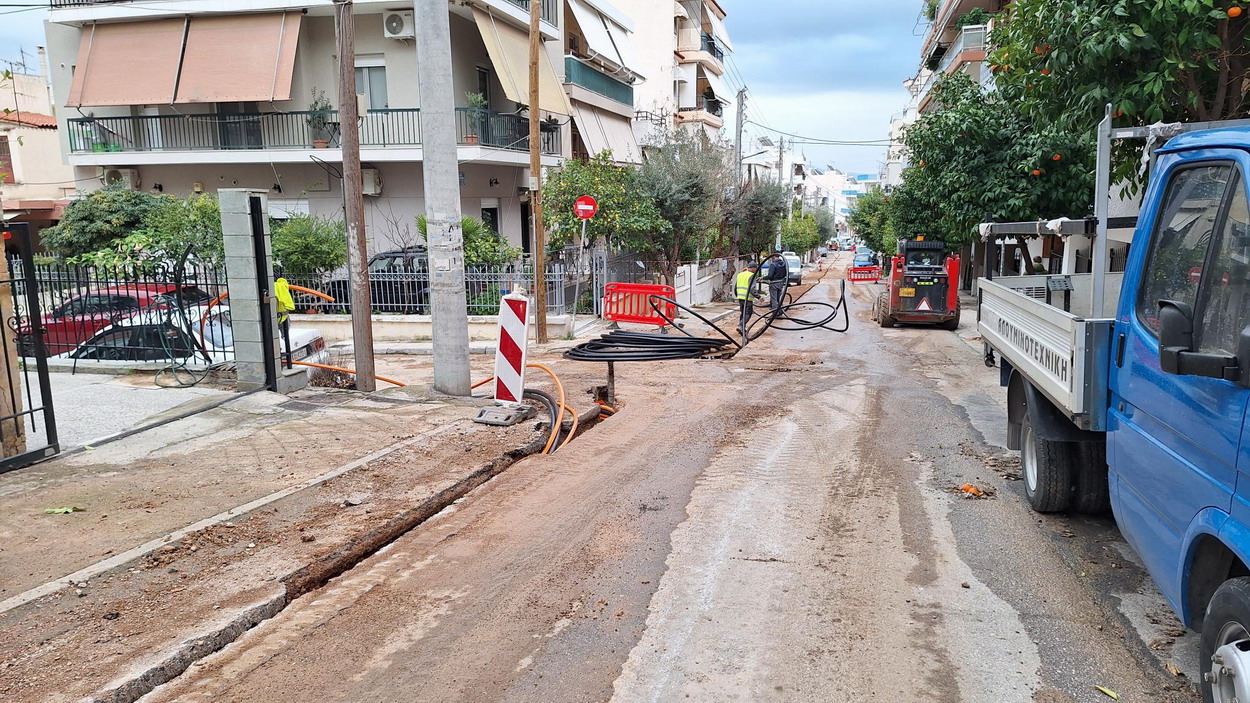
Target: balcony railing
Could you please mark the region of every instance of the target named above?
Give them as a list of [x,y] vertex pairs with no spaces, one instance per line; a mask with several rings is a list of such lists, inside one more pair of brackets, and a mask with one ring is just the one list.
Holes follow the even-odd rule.
[[[540,15],[542,19],[555,26],[559,27],[559,5],[558,0],[540,0],[541,4],[540,9]],[[507,0],[512,4],[528,12],[531,9],[530,0]]]
[[[337,111],[293,111],[243,114],[218,113],[72,118],[67,121],[70,153],[148,152],[299,149],[340,146],[340,124]],[[459,144],[478,144],[506,149],[528,150],[528,120],[512,115],[471,108],[456,108]],[[362,148],[421,145],[420,110],[412,108],[372,110],[361,116],[359,130]],[[545,128],[542,144],[544,154],[560,153],[559,126]]]
[[689,107],[680,107],[678,112],[686,112],[705,111],[717,117],[721,117],[723,113],[723,103],[715,98],[704,97],[699,99],[698,105]]
[[701,49],[707,52],[719,61],[723,62],[724,58],[724,53],[713,36],[707,33],[701,33]]
[[963,52],[971,50],[985,50],[988,31],[987,25],[971,25],[962,28],[958,37],[949,48],[939,63],[936,72],[940,74],[945,73],[956,63]]
[[572,56],[566,56],[565,64],[566,74],[566,82],[582,87],[588,90],[628,106],[633,106],[633,90],[632,86],[609,76],[597,69]]

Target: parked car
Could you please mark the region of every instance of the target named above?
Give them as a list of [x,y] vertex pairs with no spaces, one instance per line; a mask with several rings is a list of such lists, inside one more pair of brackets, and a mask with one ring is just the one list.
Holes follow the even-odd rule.
[[799,285],[802,281],[802,261],[794,252],[785,252],[782,256],[786,263],[787,267],[789,285]]
[[[184,361],[197,365],[207,365],[234,360],[234,344],[230,308],[225,305],[185,307],[185,314],[170,308],[154,308],[120,319],[101,330],[70,352],[60,355],[61,359],[123,361]],[[329,355],[322,334],[317,329],[292,326],[290,330],[291,354],[293,360],[325,364],[329,362]]]
[[853,261],[853,267],[872,267],[877,265],[877,260],[875,255],[871,253],[855,253]]
[[[50,357],[74,350],[84,341],[119,318],[129,316],[148,307],[160,307],[177,304],[180,298],[183,305],[197,305],[212,299],[208,293],[196,287],[166,284],[134,283],[102,288],[74,296],[41,317],[41,326],[44,331],[44,345]],[[18,331],[18,352],[24,356],[33,356],[35,351],[30,327],[28,323]]]
[[[430,296],[427,255],[427,249],[423,245],[407,248],[379,253],[370,258],[368,266],[373,310],[381,313],[404,314],[428,314]],[[351,311],[350,286],[347,276],[341,276],[327,281],[321,289],[337,302],[323,306],[331,312],[347,313]]]

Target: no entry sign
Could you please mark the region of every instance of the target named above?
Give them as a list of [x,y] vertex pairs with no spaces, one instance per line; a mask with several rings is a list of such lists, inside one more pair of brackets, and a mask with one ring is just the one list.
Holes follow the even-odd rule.
[[593,218],[597,211],[597,202],[592,196],[581,196],[575,202],[574,208],[576,216],[581,219],[585,220]]

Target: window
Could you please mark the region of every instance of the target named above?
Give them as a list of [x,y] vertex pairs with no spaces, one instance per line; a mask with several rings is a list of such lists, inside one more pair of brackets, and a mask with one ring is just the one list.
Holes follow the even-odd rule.
[[7,136],[0,136],[0,183],[12,183],[16,180],[11,157],[10,147]]
[[1244,181],[1234,176],[1232,197],[1225,219],[1221,226],[1217,249],[1201,292],[1198,313],[1202,320],[1198,345],[1200,352],[1232,354],[1236,352],[1237,341],[1243,328],[1250,322],[1250,218]]
[[1218,216],[1233,173],[1232,167],[1226,163],[1186,169],[1175,174],[1168,188],[1151,243],[1137,306],[1137,316],[1147,328],[1157,335],[1159,331],[1158,314],[1158,301],[1169,299],[1195,306],[1200,281]]
[[497,233],[500,232],[499,225],[499,207],[483,207],[481,210],[481,218],[484,224],[492,231]]
[[491,73],[489,69],[478,67],[477,70],[478,92],[485,98],[487,109],[489,109],[491,102]]
[[388,98],[385,66],[372,60],[358,60],[356,70],[356,92],[365,94],[368,110],[382,110],[388,108]]

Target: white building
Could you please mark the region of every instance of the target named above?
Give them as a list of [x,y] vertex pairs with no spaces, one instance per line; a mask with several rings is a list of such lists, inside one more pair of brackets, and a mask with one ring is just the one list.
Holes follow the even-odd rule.
[[[271,210],[340,216],[342,204],[333,3],[328,0],[191,0],[156,4],[85,0],[53,0],[47,35],[54,91],[66,109],[58,112],[63,152],[87,191],[106,181],[164,193],[214,192],[223,186],[269,189]],[[622,162],[640,156],[628,126],[633,113],[633,85],[647,73],[633,47],[632,20],[603,0],[541,0],[544,50],[540,71],[541,104],[529,111],[528,0],[471,0],[448,4],[459,144],[462,212],[482,217],[511,241],[530,251],[528,187],[529,118],[542,119],[543,164],[556,167],[567,156],[610,148]],[[372,251],[419,243],[413,218],[423,211],[421,122],[414,11],[379,0],[355,0],[355,69],[364,106],[360,126],[365,183],[366,205],[367,230]]]
[[64,164],[61,156],[57,121],[46,75],[12,73],[0,81],[0,201],[5,222],[24,222],[30,225],[33,234],[59,220],[64,207],[75,190],[75,171]]

